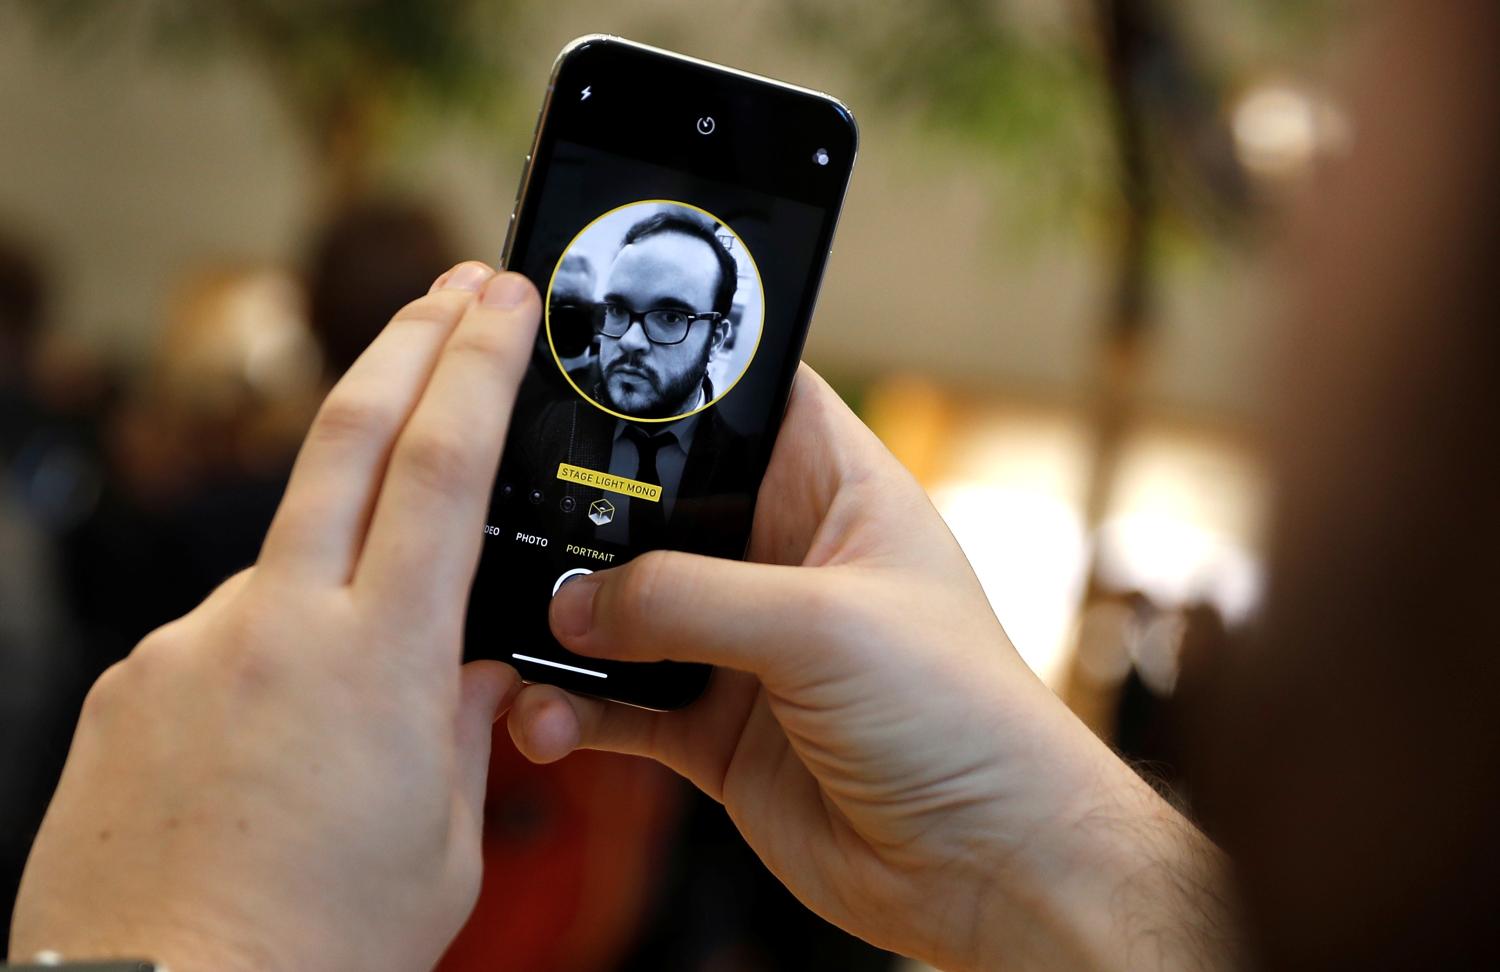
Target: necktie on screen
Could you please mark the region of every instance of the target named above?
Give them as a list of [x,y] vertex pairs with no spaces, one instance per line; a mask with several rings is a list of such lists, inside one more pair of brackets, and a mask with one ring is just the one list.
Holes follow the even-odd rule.
[[[665,534],[665,495],[655,502],[639,497],[631,497],[630,502],[629,523],[631,545],[641,547],[655,547],[661,543]],[[651,434],[634,425],[627,427],[624,434],[635,444],[639,459],[636,480],[655,486],[662,486],[657,466],[658,453],[662,447],[675,443],[675,437],[667,432]]]

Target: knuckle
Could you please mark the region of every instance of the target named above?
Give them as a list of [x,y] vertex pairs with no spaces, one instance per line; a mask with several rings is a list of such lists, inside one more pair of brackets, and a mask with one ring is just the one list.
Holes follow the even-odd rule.
[[626,569],[614,597],[609,602],[614,622],[628,628],[637,627],[658,615],[664,598],[671,589],[670,572],[671,558],[667,553],[660,551],[649,552],[634,560]]
[[275,629],[274,612],[256,604],[264,598],[253,598],[220,613],[214,620],[214,625],[206,640],[224,651],[234,651],[277,640],[279,634]]
[[191,633],[202,627],[186,615],[152,632],[137,644],[126,660],[125,671],[137,691],[145,691],[162,683],[189,663],[197,648]]
[[193,614],[209,613],[219,606],[232,601],[251,584],[255,570],[254,566],[241,569],[221,582],[195,610]]
[[411,301],[398,310],[391,320],[392,325],[409,325],[431,327],[445,327],[451,325],[467,302],[470,295],[466,293],[439,290]]
[[96,679],[86,694],[82,707],[81,721],[86,722],[98,721],[116,708],[120,699],[129,695],[127,687],[132,680],[135,669],[130,667],[130,658],[113,663]]
[[255,573],[254,565],[248,567],[244,567],[230,575],[215,589],[215,593],[222,593],[226,595],[237,593],[245,588],[250,582]]
[[129,659],[134,661],[139,669],[154,668],[165,663],[171,657],[178,653],[182,639],[179,633],[183,620],[179,619],[155,630],[144,637],[131,652]]
[[183,623],[180,619],[146,635],[127,656],[108,667],[95,681],[85,697],[83,713],[93,720],[118,710],[130,700],[136,700],[155,692],[178,664],[182,654],[182,638],[179,631]]
[[375,400],[349,395],[332,394],[320,409],[313,427],[313,433],[324,440],[343,441],[360,441],[379,438],[395,425],[395,418],[386,404]]
[[842,624],[849,612],[850,598],[838,585],[822,583],[813,583],[800,587],[797,607],[802,614],[814,619],[826,619],[835,624]]
[[473,446],[462,437],[451,432],[426,429],[412,434],[402,445],[400,452],[401,463],[406,473],[412,476],[419,485],[444,493],[460,493],[472,486],[478,475],[478,462]]
[[280,647],[286,640],[275,612],[249,605],[242,608],[224,612],[199,648],[211,680],[226,684],[234,694],[257,693],[281,681],[289,667],[288,655]]
[[511,370],[515,356],[514,343],[498,328],[460,327],[449,341],[447,352],[453,357],[476,361],[483,367],[502,373],[507,373]]
[[285,673],[286,666],[281,656],[264,645],[241,643],[232,650],[224,652],[219,656],[218,665],[226,684],[234,696],[256,696],[264,693],[280,683]]

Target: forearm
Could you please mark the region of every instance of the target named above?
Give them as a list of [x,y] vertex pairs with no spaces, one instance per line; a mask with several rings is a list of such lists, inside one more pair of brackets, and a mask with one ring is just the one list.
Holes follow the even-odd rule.
[[1100,747],[1097,782],[1087,797],[1005,865],[1010,873],[996,885],[1006,890],[993,896],[972,969],[1084,968],[1093,969],[1220,970],[1238,968],[1242,954],[1230,892],[1227,860],[1213,843],[1117,758]]
[[1097,874],[1082,874],[1093,898],[1091,938],[1103,963],[1111,967],[1200,970],[1237,968],[1243,961],[1226,857],[1207,837],[1127,768],[1133,785],[1114,796],[1114,805],[1101,807],[1091,818],[1078,824],[1080,845],[1096,855]]
[[15,963],[31,962],[41,952],[53,952],[71,961],[143,959],[177,972],[208,970],[215,972],[267,972],[292,967],[251,940],[255,937],[232,927],[230,922],[212,920],[201,914],[193,914],[191,908],[162,901],[157,908],[143,908],[147,915],[125,914],[132,909],[111,907],[103,900],[83,914],[44,907],[15,915],[9,961]]
[[[12,948],[8,961],[13,964],[28,964],[47,954],[60,956],[70,962],[150,961],[159,968],[182,972],[207,969],[216,972],[260,972],[285,967],[265,959],[247,956],[231,944],[195,936],[186,938],[168,936],[148,931],[132,934],[101,933],[85,927],[79,927],[42,949],[19,945]],[[90,919],[80,915],[80,926],[86,926]]]

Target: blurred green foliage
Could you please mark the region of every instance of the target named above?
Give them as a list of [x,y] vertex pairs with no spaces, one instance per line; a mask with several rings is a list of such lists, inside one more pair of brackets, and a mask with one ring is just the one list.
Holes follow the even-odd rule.
[[[1224,99],[1249,62],[1265,61],[1273,47],[1294,51],[1327,34],[1358,0],[1203,0],[1190,6],[1163,0],[1127,0],[1141,15],[1163,25],[1155,62],[1139,90],[1122,93],[1105,70],[1098,15],[1112,0],[919,0],[874,4],[866,0],[777,0],[746,11],[770,19],[770,33],[846,62],[864,91],[878,100],[881,114],[911,121],[942,150],[930,154],[932,166],[945,157],[987,160],[1009,210],[1008,239],[1060,227],[1066,234],[1115,219],[1119,204],[1119,133],[1114,119],[1123,93],[1137,100],[1147,119],[1151,168],[1161,186],[1158,217],[1174,236],[1222,235],[1240,205],[1226,141]],[[567,0],[540,5],[508,0],[13,0],[50,35],[84,50],[127,44],[185,65],[209,66],[229,55],[256,66],[322,165],[329,198],[360,192],[405,127],[456,118],[497,119],[494,130],[507,130],[530,109],[536,85],[515,83],[516,37],[532,36]],[[690,12],[664,14],[668,26],[686,27]]]
[[[1205,0],[1189,5],[1163,0],[913,0],[875,7],[862,0],[783,0],[789,29],[817,52],[843,58],[887,110],[907,113],[928,137],[990,164],[997,190],[1008,202],[1007,238],[1053,228],[1098,230],[1119,218],[1121,195],[1119,110],[1127,99],[1142,128],[1147,174],[1154,186],[1155,246],[1186,253],[1215,238],[1234,238],[1250,200],[1234,154],[1228,127],[1229,99],[1260,72],[1282,68],[1324,45],[1358,0]],[[1107,70],[1104,27],[1110,7],[1125,8],[1131,22],[1143,28],[1134,71],[1124,84]]]
[[785,0],[789,29],[816,50],[844,58],[885,110],[907,114],[925,134],[1002,164],[1006,177],[1044,225],[1091,206],[1107,191],[1110,146],[1097,59],[1085,32],[1066,19],[1031,23],[991,0],[911,0],[874,9],[859,0]]

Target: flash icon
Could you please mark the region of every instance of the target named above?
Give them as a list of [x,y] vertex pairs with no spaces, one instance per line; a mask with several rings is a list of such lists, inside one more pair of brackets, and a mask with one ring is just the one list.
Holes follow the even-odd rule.
[[587,101],[591,96],[592,90],[591,85],[585,87],[582,91],[580,101]]

